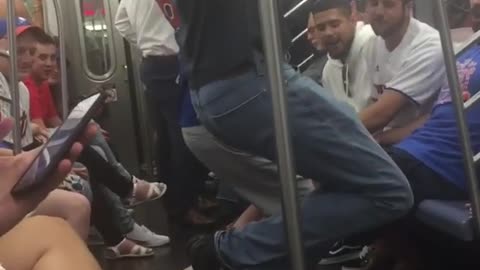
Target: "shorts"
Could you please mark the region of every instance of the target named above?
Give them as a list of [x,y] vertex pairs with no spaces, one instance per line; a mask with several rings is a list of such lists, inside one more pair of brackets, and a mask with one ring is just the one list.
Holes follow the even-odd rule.
[[59,189],[61,189],[81,194],[87,198],[91,203],[93,199],[92,189],[91,191],[90,183],[86,180],[75,174],[70,173],[59,186]]

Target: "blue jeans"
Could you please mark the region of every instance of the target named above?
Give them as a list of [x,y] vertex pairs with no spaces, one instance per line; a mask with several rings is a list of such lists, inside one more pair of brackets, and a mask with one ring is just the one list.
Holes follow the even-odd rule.
[[[407,214],[413,203],[413,197],[406,178],[392,160],[372,138],[357,117],[354,111],[346,104],[338,102],[316,83],[302,76],[286,64],[283,71],[287,89],[288,119],[290,124],[295,164],[298,174],[321,183],[322,189],[313,192],[303,201],[301,223],[307,264],[310,268],[325,254],[334,242],[352,235],[373,230],[396,220]],[[213,82],[191,92],[193,103],[201,121],[208,130],[226,144],[271,160],[276,160],[276,151],[271,94],[268,89],[266,77],[257,74],[253,69],[249,72],[226,80]],[[289,269],[288,256],[288,246],[281,216],[274,216],[260,222],[251,224],[241,231],[217,232],[215,242],[219,258],[232,269]]]

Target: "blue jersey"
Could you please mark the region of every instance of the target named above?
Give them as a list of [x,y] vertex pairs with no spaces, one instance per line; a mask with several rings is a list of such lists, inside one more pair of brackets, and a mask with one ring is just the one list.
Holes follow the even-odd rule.
[[[446,180],[451,182],[462,189],[466,189],[466,176],[464,170],[464,165],[457,126],[454,108],[449,89],[447,88],[441,91],[438,99],[432,110],[431,117],[424,126],[417,130],[409,137],[395,146],[409,153],[441,176]],[[457,67],[462,90],[469,92],[471,96],[477,93],[480,88],[480,46],[476,45],[465,52],[457,59]],[[475,154],[480,152],[480,104],[475,106],[468,112],[467,117],[468,126],[470,131],[473,150]]]

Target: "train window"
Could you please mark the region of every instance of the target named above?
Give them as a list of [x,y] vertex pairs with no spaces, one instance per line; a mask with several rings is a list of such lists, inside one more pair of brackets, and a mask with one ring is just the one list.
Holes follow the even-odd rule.
[[113,74],[115,66],[114,47],[114,43],[112,37],[112,30],[108,2],[104,0],[77,0],[77,14],[80,18],[80,35],[82,51],[83,65],[88,76],[95,80],[102,81],[107,79]]

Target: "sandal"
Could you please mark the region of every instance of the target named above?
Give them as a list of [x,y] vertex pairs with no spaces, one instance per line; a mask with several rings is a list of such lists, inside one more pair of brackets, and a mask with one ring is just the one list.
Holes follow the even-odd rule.
[[139,205],[145,202],[156,200],[162,197],[166,193],[167,189],[167,185],[163,183],[150,183],[146,181],[137,178],[133,175],[133,181],[134,185],[133,192],[133,196],[129,200],[126,207],[134,207]]
[[153,249],[144,247],[139,245],[128,239],[124,239],[117,245],[113,247],[107,247],[105,250],[105,258],[111,260],[119,259],[124,258],[134,258],[149,257],[154,255]]

